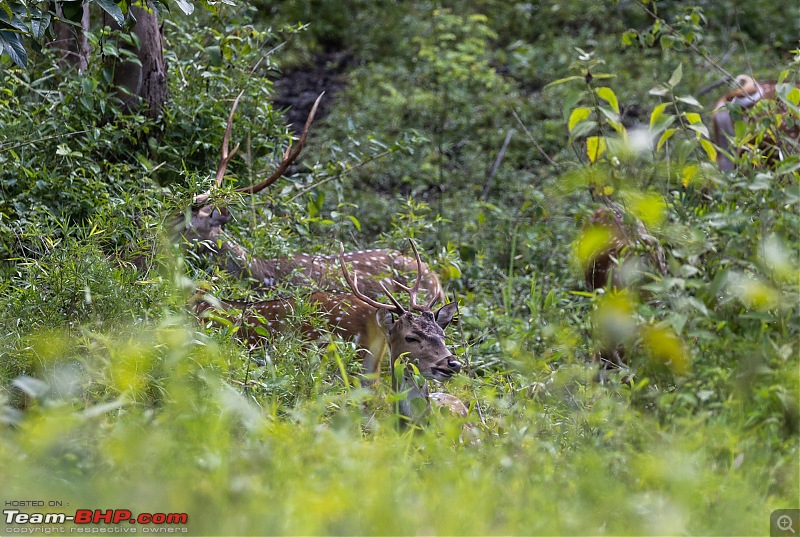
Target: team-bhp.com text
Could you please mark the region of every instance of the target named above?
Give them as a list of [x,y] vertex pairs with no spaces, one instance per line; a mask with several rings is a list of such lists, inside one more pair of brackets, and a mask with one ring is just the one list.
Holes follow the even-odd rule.
[[[16,509],[5,509],[3,512],[5,525],[5,533],[26,534],[78,533],[136,533],[137,529],[144,533],[185,533],[189,531],[185,526],[188,521],[188,513],[142,513],[134,516],[131,510],[123,509],[94,510],[82,509],[76,510],[74,516],[63,513],[26,513]],[[139,528],[121,525],[127,523],[132,524],[147,525]],[[69,523],[76,525],[69,527],[69,532],[63,525]],[[105,524],[113,526],[100,526]]]

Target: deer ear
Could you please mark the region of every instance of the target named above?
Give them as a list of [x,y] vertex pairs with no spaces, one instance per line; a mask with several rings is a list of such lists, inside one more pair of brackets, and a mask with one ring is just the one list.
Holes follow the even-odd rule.
[[389,336],[389,332],[394,324],[395,320],[393,315],[389,309],[385,308],[377,308],[375,315],[375,319],[379,327],[387,338],[387,340]]
[[434,317],[438,325],[443,329],[450,324],[457,310],[457,302],[452,302],[445,305],[435,312]]
[[227,208],[213,208],[211,215],[211,220],[212,226],[220,227],[227,223],[230,219],[231,215]]

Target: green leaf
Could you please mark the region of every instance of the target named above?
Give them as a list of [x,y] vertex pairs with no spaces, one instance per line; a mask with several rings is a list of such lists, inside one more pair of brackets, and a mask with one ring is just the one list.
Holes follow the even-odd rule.
[[605,87],[600,87],[595,90],[598,96],[602,99],[609,103],[609,104],[618,115],[620,112],[617,97],[611,88]]
[[350,214],[349,218],[351,222],[352,222],[355,228],[359,231],[361,231],[361,226],[359,220],[355,217],[351,215]]
[[697,99],[692,96],[688,95],[684,96],[676,97],[677,101],[699,108],[702,108],[702,106]]
[[574,139],[579,138],[588,134],[594,130],[597,126],[597,122],[593,120],[587,120],[579,123],[575,128],[571,134],[571,138]]
[[544,86],[544,89],[563,84],[569,82],[578,80],[583,81],[585,77],[581,76],[574,75],[574,76],[565,77],[565,78],[558,79]]
[[622,35],[622,40],[623,44],[627,46],[631,46],[635,41],[638,37],[638,33],[634,30],[626,30]]
[[2,45],[3,50],[11,59],[14,63],[23,68],[27,68],[27,53],[22,42],[22,35],[20,34],[6,31],[0,31],[0,45]]
[[185,13],[183,14],[189,15],[193,13],[194,9],[194,5],[188,0],[176,0],[176,3],[180,9]]
[[568,123],[568,129],[571,133],[575,126],[582,121],[586,120],[591,114],[591,108],[581,107],[573,110],[570,116]]
[[653,88],[649,91],[649,95],[662,97],[669,95],[670,89],[662,84]]
[[0,22],[2,22],[10,28],[14,29],[20,32],[27,33],[28,29],[27,27],[10,8],[8,12],[4,11],[0,11]]
[[746,121],[740,120],[735,122],[734,127],[734,134],[737,139],[741,140],[746,136],[747,130],[747,126]]
[[679,64],[672,74],[668,82],[668,85],[673,88],[679,84],[682,78],[682,64]]
[[94,0],[106,13],[112,17],[117,24],[121,27],[124,25],[124,15],[121,8],[117,3],[112,0]]
[[51,20],[51,13],[43,12],[40,17],[32,18],[31,21],[31,30],[33,37],[37,40],[42,40],[45,36],[45,34],[50,24]]
[[701,123],[697,124],[688,125],[689,129],[698,133],[706,138],[710,138],[709,130],[706,126]]

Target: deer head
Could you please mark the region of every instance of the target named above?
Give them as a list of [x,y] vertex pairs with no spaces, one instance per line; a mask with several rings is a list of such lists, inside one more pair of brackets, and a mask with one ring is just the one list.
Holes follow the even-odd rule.
[[[176,224],[176,228],[189,241],[198,241],[222,242],[223,251],[231,247],[223,242],[230,240],[222,229],[232,215],[226,208],[217,206],[212,200],[214,191],[221,188],[230,162],[239,150],[239,143],[230,150],[231,131],[233,127],[233,119],[244,91],[234,99],[222,139],[222,145],[219,164],[212,188],[208,191],[195,197],[191,207],[191,216],[187,226],[182,220]],[[308,133],[325,91],[317,99],[308,116],[303,132],[295,145],[287,147],[282,160],[270,175],[260,183],[234,189],[234,191],[243,194],[256,194],[274,183],[283,176],[305,147]],[[234,249],[233,254],[237,256],[243,253]]]
[[[435,311],[431,310],[440,297],[435,297],[426,304],[418,304],[417,300],[422,274],[418,269],[414,285],[410,288],[398,282],[394,284],[408,293],[410,300],[410,310],[406,310],[381,282],[382,289],[393,305],[384,304],[365,295],[359,290],[356,275],[351,275],[347,269],[343,247],[340,243],[340,260],[344,277],[355,297],[375,309],[375,321],[386,339],[390,350],[393,389],[409,393],[407,398],[399,402],[399,414],[415,424],[430,410],[428,380],[446,381],[461,370],[462,365],[447,348],[444,341],[444,329],[450,324],[457,310],[457,303],[447,304]],[[423,264],[412,240],[411,245],[419,268]],[[415,368],[424,379],[419,383],[415,376]],[[404,366],[398,363],[402,359],[406,361]],[[421,399],[421,406],[415,403]],[[399,375],[394,373],[399,370]]]
[[[760,100],[776,100],[776,83],[772,82],[757,81],[749,75],[742,74],[735,77],[734,82],[736,87],[720,98],[714,105],[712,113],[712,141],[721,149],[717,157],[717,163],[720,169],[725,172],[734,170],[734,164],[729,157],[731,146],[730,140],[734,137],[734,119],[731,115],[731,104],[746,111],[753,108]],[[749,145],[751,150],[759,152],[767,163],[783,160],[785,153],[798,152],[798,136],[800,132],[796,122],[787,124],[784,120],[777,131],[757,142],[753,140],[743,145]],[[701,90],[701,94],[725,82],[724,80]],[[787,113],[788,109],[782,103],[777,106],[781,114]],[[743,119],[747,120],[748,115],[744,114]],[[744,150],[743,146],[736,150]]]

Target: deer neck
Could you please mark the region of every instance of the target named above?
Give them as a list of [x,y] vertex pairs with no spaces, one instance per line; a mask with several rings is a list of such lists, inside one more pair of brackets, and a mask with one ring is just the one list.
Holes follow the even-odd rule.
[[405,393],[406,397],[397,402],[397,411],[400,417],[401,425],[411,426],[420,424],[430,413],[431,407],[429,395],[429,389],[427,380],[418,380],[409,369],[406,369],[399,381],[393,376],[393,390],[397,393]]
[[220,236],[222,240],[221,244],[222,251],[227,255],[228,261],[227,266],[228,272],[238,275],[246,274],[256,280],[262,285],[268,287],[272,287],[278,284],[275,272],[275,267],[267,261],[255,258],[243,247],[236,242],[225,233],[221,232]]

